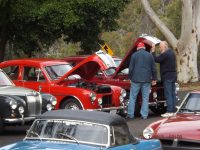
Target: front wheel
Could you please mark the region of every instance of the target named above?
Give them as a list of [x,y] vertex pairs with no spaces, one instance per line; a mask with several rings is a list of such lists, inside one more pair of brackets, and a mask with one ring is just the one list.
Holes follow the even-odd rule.
[[159,115],[162,114],[166,113],[167,108],[165,107],[167,106],[162,106],[164,105],[160,106],[156,106],[158,107],[154,106],[151,106],[150,108],[152,112]]
[[4,126],[2,118],[0,118],[0,134],[4,133],[3,132]]
[[83,109],[81,105],[76,99],[71,98],[66,100],[61,104],[61,107],[59,108],[64,109],[78,110]]
[[126,117],[127,115],[127,110],[118,110],[117,114],[123,117]]

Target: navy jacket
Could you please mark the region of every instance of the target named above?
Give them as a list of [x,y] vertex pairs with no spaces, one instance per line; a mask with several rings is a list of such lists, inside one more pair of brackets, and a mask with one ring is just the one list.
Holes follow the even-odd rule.
[[172,49],[169,49],[157,56],[156,55],[155,53],[152,53],[156,62],[159,63],[160,63],[160,70],[161,80],[163,81],[168,80],[173,81],[175,82],[177,78],[176,67],[176,58],[174,53]]
[[152,54],[146,51],[144,50],[146,49],[141,49],[132,54],[129,66],[129,77],[132,82],[151,82],[153,80],[157,80],[157,75],[156,71],[155,62],[153,57]]

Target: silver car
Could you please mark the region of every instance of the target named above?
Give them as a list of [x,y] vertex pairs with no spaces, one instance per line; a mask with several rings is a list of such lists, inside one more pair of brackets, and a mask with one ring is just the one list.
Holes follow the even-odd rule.
[[36,92],[36,91],[29,89],[15,86],[13,82],[9,79],[7,75],[0,69],[0,133],[2,133],[4,128],[4,126],[9,125],[23,125],[23,124],[32,122],[34,120],[36,116],[46,111],[50,111],[50,110],[54,109],[57,101],[55,97],[49,94]]

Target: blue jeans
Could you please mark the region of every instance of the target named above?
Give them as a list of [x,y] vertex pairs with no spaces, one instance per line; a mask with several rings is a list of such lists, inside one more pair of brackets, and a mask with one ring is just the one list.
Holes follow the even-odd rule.
[[135,104],[138,94],[141,88],[142,96],[142,106],[140,112],[140,113],[143,118],[147,118],[148,117],[149,107],[148,108],[149,97],[151,85],[150,83],[139,83],[131,82],[130,94],[128,108],[128,117],[130,118],[134,118],[135,106]]
[[167,100],[167,112],[175,112],[176,110],[176,95],[175,91],[176,93],[175,89],[176,91],[175,83],[174,81],[166,80],[163,82],[164,86],[164,91],[165,97]]

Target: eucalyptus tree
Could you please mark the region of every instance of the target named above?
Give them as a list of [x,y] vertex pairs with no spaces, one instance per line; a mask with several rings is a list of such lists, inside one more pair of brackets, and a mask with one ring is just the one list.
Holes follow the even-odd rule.
[[180,35],[176,36],[169,29],[166,25],[158,16],[155,12],[150,5],[148,0],[141,0],[141,2],[146,13],[150,18],[152,21],[160,31],[165,37],[166,39],[173,48],[176,54],[177,58],[177,60],[178,80],[185,83],[198,81],[198,80],[197,57],[199,44],[200,42],[200,1],[198,0],[181,0],[182,7],[182,11],[181,28]]

